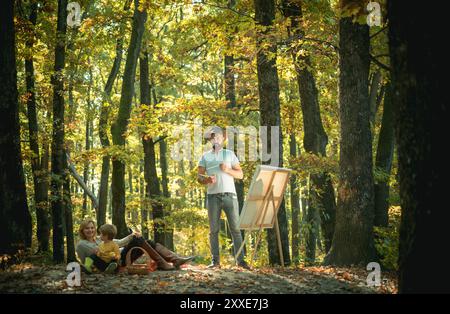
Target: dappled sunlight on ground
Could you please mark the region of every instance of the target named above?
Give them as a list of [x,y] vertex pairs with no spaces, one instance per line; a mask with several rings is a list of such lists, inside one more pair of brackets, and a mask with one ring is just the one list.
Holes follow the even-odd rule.
[[382,273],[382,287],[367,287],[366,283],[367,271],[362,268],[306,267],[295,268],[267,267],[249,270],[234,266],[223,266],[219,269],[209,269],[204,265],[183,265],[182,270],[172,271],[156,271],[146,275],[129,275],[123,268],[118,274],[108,275],[97,273],[89,275],[81,273],[81,287],[69,287],[66,282],[66,278],[69,273],[64,266],[35,266],[31,264],[20,264],[0,272],[0,293],[147,293],[152,294],[156,293],[233,294],[271,293],[279,294],[364,293],[396,293],[396,285],[394,273]]

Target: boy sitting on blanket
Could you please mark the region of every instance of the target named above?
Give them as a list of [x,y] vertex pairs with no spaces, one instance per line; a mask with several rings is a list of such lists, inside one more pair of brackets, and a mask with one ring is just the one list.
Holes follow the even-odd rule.
[[97,269],[106,273],[113,273],[118,267],[117,263],[120,258],[120,252],[119,247],[113,240],[117,233],[117,229],[114,225],[108,224],[103,224],[99,229],[100,237],[103,242],[100,244],[96,253],[86,257],[84,266],[87,272],[90,273],[92,272],[92,266],[94,265]]

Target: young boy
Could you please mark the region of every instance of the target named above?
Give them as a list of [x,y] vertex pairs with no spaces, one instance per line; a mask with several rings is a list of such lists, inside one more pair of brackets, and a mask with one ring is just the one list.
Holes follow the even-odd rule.
[[119,247],[113,240],[117,233],[117,230],[115,226],[110,224],[103,224],[99,229],[100,237],[103,242],[99,245],[98,250],[95,254],[93,254],[86,258],[84,266],[88,273],[92,272],[92,265],[94,265],[97,269],[106,273],[112,273],[116,270],[118,266],[117,262],[120,258],[120,252]]

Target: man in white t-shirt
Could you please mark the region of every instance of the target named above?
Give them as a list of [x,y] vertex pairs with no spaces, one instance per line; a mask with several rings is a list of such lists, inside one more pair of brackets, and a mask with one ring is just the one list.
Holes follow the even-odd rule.
[[[198,164],[198,181],[203,184],[207,185],[207,203],[210,231],[210,248],[212,256],[212,263],[207,267],[211,268],[220,267],[219,240],[220,223],[221,209],[225,211],[233,240],[233,244],[235,255],[241,245],[242,241],[241,233],[238,227],[239,213],[239,206],[237,198],[234,179],[243,179],[243,172],[240,166],[238,159],[233,151],[223,148],[223,143],[225,134],[221,128],[215,126],[205,133],[205,138],[211,143],[212,149],[203,154]],[[242,252],[237,259],[238,265],[247,269],[249,268],[244,259],[244,253]]]

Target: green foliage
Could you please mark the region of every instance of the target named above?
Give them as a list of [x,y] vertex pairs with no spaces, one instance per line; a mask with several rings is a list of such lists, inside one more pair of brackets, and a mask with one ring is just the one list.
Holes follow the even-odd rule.
[[[201,262],[209,262],[208,223],[204,202],[205,187],[197,182],[197,160],[174,161],[170,156],[171,150],[180,137],[174,133],[181,125],[193,134],[196,119],[201,119],[204,127],[214,124],[226,126],[260,126],[258,80],[256,70],[257,40],[262,39],[262,49],[266,49],[276,43],[278,53],[270,53],[269,58],[276,58],[279,79],[284,165],[294,170],[300,189],[306,190],[304,183],[311,174],[329,172],[335,184],[338,173],[339,138],[338,75],[338,1],[302,1],[304,19],[301,26],[304,38],[294,38],[288,31],[289,21],[277,10],[273,27],[269,28],[256,24],[253,18],[253,0],[236,1],[234,9],[227,8],[226,1],[205,1],[194,6],[191,1],[182,0],[166,1],[140,1],[140,8],[147,7],[149,16],[142,44],[149,56],[151,104],[140,104],[139,65],[136,72],[135,92],[129,124],[125,133],[126,145],[102,148],[98,129],[100,109],[103,105],[109,109],[109,119],[104,129],[111,140],[110,127],[118,112],[127,47],[130,41],[131,23],[134,5],[128,10],[123,9],[124,1],[101,0],[97,1],[81,0],[82,11],[92,4],[79,28],[68,28],[65,71],[59,74],[65,78],[64,95],[66,99],[65,144],[70,154],[71,160],[80,175],[88,164],[87,185],[98,195],[102,157],[107,155],[126,164],[126,220],[129,225],[139,229],[143,223],[151,231],[155,222],[151,217],[151,201],[162,202],[164,210],[164,227],[174,229],[175,248],[179,253],[202,255]],[[29,201],[33,206],[33,181],[30,163],[34,155],[29,146],[26,102],[29,96],[25,89],[24,57],[32,55],[34,62],[40,154],[50,149],[52,129],[52,88],[51,79],[53,72],[57,3],[44,1],[38,13],[38,22],[34,30],[27,20],[28,1],[23,4],[24,14],[16,12],[18,90],[22,109],[20,113],[22,150]],[[320,157],[304,152],[302,141],[304,134],[296,69],[293,60],[300,61],[299,67],[312,71],[319,94],[320,114],[328,137],[327,156]],[[150,200],[145,195],[142,137],[156,139],[164,138],[167,145],[168,177],[169,196]],[[95,216],[95,211],[88,200],[87,212],[83,210],[83,192],[73,180],[71,184],[74,226],[87,216]],[[224,90],[224,56],[233,56],[232,72],[235,78],[236,108],[228,108]],[[104,88],[115,57],[117,38],[122,38],[124,53],[119,73],[108,99],[104,98]],[[380,248],[386,252],[386,263],[392,263],[396,229],[380,230]],[[386,31],[371,39],[371,53],[388,65]],[[374,168],[375,180],[387,180],[391,188],[391,204],[398,204],[398,189],[395,175],[389,176]],[[246,159],[240,163],[244,172],[244,194],[247,190],[257,163]],[[262,239],[254,265],[268,265],[267,242]],[[298,149],[297,158],[290,156],[288,141],[290,134],[296,138]],[[160,183],[162,176],[160,146],[156,144],[156,167]],[[311,226],[300,224],[302,241]],[[221,235],[221,243],[227,251],[232,243]],[[92,124],[88,133],[90,145],[85,145],[87,120]],[[25,42],[31,38],[34,42],[33,52],[26,48]],[[142,222],[141,209],[148,209],[149,219]],[[375,123],[374,134],[379,131],[380,117],[378,112]],[[306,64],[300,57],[310,56],[311,64]],[[111,212],[108,204],[107,221],[111,222]],[[127,176],[131,173],[132,190]],[[381,29],[371,28],[371,35]],[[199,150],[205,148],[199,145],[192,150]],[[354,8],[349,8],[352,14],[357,13]],[[31,206],[35,222],[35,208]],[[300,254],[303,259],[304,244]],[[394,157],[393,174],[396,166]]]
[[383,267],[390,270],[398,270],[398,263],[397,265],[398,258],[399,238],[400,216],[401,218],[400,207],[394,206],[389,208],[389,227],[374,227],[375,241],[375,245],[379,255]]

